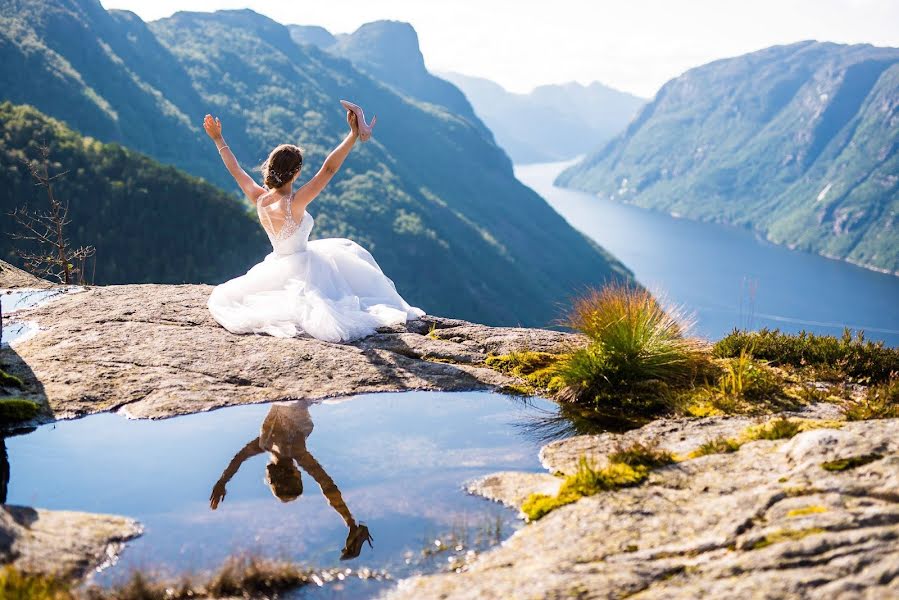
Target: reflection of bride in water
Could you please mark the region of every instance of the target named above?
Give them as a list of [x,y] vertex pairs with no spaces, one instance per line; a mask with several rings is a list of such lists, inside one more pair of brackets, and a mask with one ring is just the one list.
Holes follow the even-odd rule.
[[356,558],[360,554],[365,541],[371,546],[372,538],[365,524],[357,524],[345,503],[337,486],[324,469],[306,448],[306,439],[314,429],[307,403],[302,401],[273,404],[262,424],[259,436],[251,441],[234,456],[213,488],[209,505],[214,511],[225,497],[227,484],[246,460],[264,452],[270,453],[265,480],[274,495],[283,502],[289,502],[299,497],[304,492],[300,468],[308,473],[319,485],[328,502],[343,519],[350,530],[340,560]]

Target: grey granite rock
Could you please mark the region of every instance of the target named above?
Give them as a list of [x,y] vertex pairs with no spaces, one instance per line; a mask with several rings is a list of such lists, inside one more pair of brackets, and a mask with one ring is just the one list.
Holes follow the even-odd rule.
[[29,383],[34,398],[47,403],[47,418],[63,418],[120,409],[131,417],[160,418],[193,413],[226,406],[298,398],[313,399],[361,393],[415,389],[448,390],[494,389],[517,381],[483,365],[487,354],[525,347],[542,350],[560,349],[576,340],[576,336],[555,331],[519,328],[498,328],[429,316],[346,345],[324,342],[308,337],[288,339],[228,333],[212,319],[205,304],[212,287],[199,285],[126,285],[94,288],[56,300],[44,306],[14,314],[12,318],[37,322],[41,330],[34,338],[1,350],[5,368]]
[[124,517],[64,511],[53,511],[13,506],[0,506],[0,562],[11,564],[19,570],[32,573],[51,574],[64,579],[76,579],[84,576],[91,570],[114,560],[124,542],[141,534],[141,528],[136,521]]
[[[591,496],[557,510],[517,532],[499,548],[480,556],[466,571],[415,578],[401,582],[388,598],[699,598],[899,598],[899,420],[882,420],[843,424],[839,429],[821,429],[804,432],[790,440],[750,442],[734,453],[703,456],[655,470],[645,485]],[[556,442],[543,449],[542,457],[550,468],[568,471],[575,457],[585,452],[601,463],[622,440],[653,439],[661,446],[684,455],[711,436],[732,435],[747,424],[745,419],[708,419],[691,421],[659,421],[626,435],[584,436]],[[541,476],[502,473],[486,477],[476,490],[508,502],[521,502],[530,491],[543,492],[549,482]],[[828,471],[821,466],[827,461],[869,454],[872,462],[844,471]]]

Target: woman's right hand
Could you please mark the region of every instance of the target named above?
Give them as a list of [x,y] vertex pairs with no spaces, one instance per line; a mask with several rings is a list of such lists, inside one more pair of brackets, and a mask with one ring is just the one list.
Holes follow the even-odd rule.
[[217,141],[222,139],[222,126],[220,121],[218,118],[214,118],[211,114],[206,114],[203,125],[207,134],[212,140]]
[[221,502],[222,502],[226,495],[226,488],[225,483],[218,481],[214,486],[210,498],[210,508],[215,511]]

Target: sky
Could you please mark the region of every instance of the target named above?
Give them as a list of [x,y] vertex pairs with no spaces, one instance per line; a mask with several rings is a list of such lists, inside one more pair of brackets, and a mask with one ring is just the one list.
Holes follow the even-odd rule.
[[334,33],[350,32],[366,22],[382,19],[409,21],[416,28],[427,67],[434,72],[452,71],[490,79],[515,92],[527,92],[537,85],[578,81],[585,84],[595,81],[648,98],[668,80],[694,66],[774,45],[809,39],[899,47],[899,0],[526,0],[319,0],[100,0],[104,7],[131,10],[147,21],[167,17],[179,10],[203,11],[249,8],[285,24],[321,25]]

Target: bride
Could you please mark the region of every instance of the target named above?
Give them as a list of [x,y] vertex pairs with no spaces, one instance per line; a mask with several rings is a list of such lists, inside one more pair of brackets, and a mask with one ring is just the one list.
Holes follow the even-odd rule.
[[272,245],[274,251],[243,275],[215,287],[208,301],[208,307],[215,320],[232,333],[262,333],[279,337],[292,337],[304,333],[328,342],[346,342],[372,334],[378,327],[399,324],[424,315],[423,311],[406,303],[396,290],[392,281],[385,276],[370,253],[351,240],[336,238],[307,241],[315,221],[305,209],[321,192],[341,166],[357,139],[367,140],[376,121],[366,124],[362,110],[354,104],[342,100],[351,132],[330,154],[319,171],[303,186],[291,191],[303,164],[302,150],[295,145],[283,144],[272,150],[262,168],[265,187],[260,187],[240,166],[224,140],[220,119],[205,115],[204,129],[216,145],[224,163],[243,191],[256,207],[260,222]]

